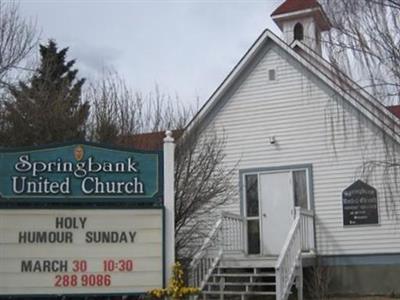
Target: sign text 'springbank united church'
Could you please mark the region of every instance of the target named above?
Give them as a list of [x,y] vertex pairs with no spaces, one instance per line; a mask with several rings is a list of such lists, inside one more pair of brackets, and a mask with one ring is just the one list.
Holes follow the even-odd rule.
[[22,173],[27,173],[35,179],[31,179],[27,176],[12,176],[12,190],[15,195],[26,194],[32,195],[39,194],[56,194],[71,195],[71,184],[70,177],[66,176],[63,181],[52,181],[41,174],[50,173],[62,173],[67,174],[81,180],[81,190],[85,195],[98,194],[116,194],[118,195],[125,194],[129,195],[144,194],[144,187],[143,183],[137,176],[133,176],[131,181],[107,181],[103,182],[98,176],[88,176],[88,174],[107,173],[127,173],[138,174],[137,163],[132,156],[121,162],[97,162],[94,157],[89,157],[86,161],[73,163],[69,161],[63,161],[60,157],[55,161],[46,162],[40,161],[31,161],[30,155],[21,155],[15,165],[15,171]]
[[161,195],[160,191],[162,172],[162,157],[158,152],[150,153],[117,150],[90,145],[70,145],[56,148],[49,148],[20,152],[5,152],[0,154],[0,161],[2,168],[0,172],[0,193],[3,198],[23,198],[30,197],[61,199],[65,200],[69,198],[78,199],[93,197],[97,199],[105,198],[138,200],[138,199],[147,201],[159,199]]

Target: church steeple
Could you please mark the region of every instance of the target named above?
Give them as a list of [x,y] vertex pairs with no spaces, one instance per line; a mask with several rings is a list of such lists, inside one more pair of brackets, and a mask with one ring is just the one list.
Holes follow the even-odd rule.
[[290,44],[295,40],[299,40],[318,53],[321,54],[321,33],[330,29],[331,25],[320,4],[315,0],[287,0],[277,8],[271,15],[272,18],[278,26],[283,31],[283,38],[286,43]]

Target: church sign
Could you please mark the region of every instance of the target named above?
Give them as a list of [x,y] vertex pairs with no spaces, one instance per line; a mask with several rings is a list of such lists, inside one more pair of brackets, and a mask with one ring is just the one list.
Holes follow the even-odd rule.
[[344,225],[359,225],[378,224],[378,212],[377,193],[376,189],[360,180],[358,180],[344,190],[342,194],[343,216],[343,221]]
[[145,203],[158,202],[162,196],[161,189],[163,180],[162,175],[162,156],[160,152],[146,152],[121,149],[107,148],[92,144],[73,144],[64,146],[18,151],[6,151],[0,152],[0,191],[1,201],[10,200],[17,202],[22,202],[27,199],[30,203],[34,198],[38,201],[57,202],[102,202],[110,200],[114,202],[118,201],[134,203],[140,202]]
[[[167,264],[172,266],[174,245],[172,236],[174,221],[170,216],[173,211],[173,139],[169,133],[164,144],[164,151],[143,151],[111,147],[90,143],[76,143],[54,146],[0,150],[0,296],[53,295],[123,295],[142,294],[152,289],[163,287],[168,279],[166,274]],[[168,175],[164,177],[164,168]]]

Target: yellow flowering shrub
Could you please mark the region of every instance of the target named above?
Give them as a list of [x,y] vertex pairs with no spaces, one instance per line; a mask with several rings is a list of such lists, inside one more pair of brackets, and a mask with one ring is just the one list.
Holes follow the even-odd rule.
[[184,281],[184,273],[181,264],[177,261],[173,267],[173,275],[166,288],[162,289],[155,289],[150,291],[149,294],[152,298],[160,299],[164,297],[169,297],[175,300],[179,300],[183,299],[187,296],[197,294],[201,292],[198,288],[190,287],[186,287]]

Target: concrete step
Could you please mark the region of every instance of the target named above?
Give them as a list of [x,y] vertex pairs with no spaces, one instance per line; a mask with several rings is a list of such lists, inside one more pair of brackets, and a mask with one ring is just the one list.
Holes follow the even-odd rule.
[[[243,291],[224,291],[223,294],[226,295],[276,295],[276,293],[271,291],[266,292],[252,291],[245,292]],[[211,295],[216,295],[214,296],[221,295],[221,292],[217,291],[203,291],[202,294]]]
[[[222,285],[228,286],[230,285],[234,286],[238,285],[253,286],[274,286],[277,284],[274,282],[226,282]],[[217,282],[208,282],[206,285],[216,286],[220,286],[221,284]]]
[[242,293],[249,292],[270,292],[274,293],[276,290],[276,286],[274,285],[251,285],[237,284],[235,285],[226,285],[222,286],[216,285],[206,285],[204,290],[206,291],[213,292],[223,293],[228,292],[244,292]]
[[277,260],[277,257],[273,256],[262,257],[258,256],[243,256],[245,255],[237,256],[239,255],[233,256],[227,256],[225,255],[220,263],[220,267],[240,267],[247,268],[245,267],[252,268],[261,268],[265,267],[274,268]]
[[[250,273],[255,273],[255,269],[254,268],[250,268],[230,266],[218,266],[216,269],[217,271],[225,273]],[[270,269],[268,270],[273,270],[274,272],[274,269]]]
[[227,299],[234,300],[237,296],[240,299],[251,299],[255,297],[260,297],[264,300],[275,299],[276,279],[275,265],[276,261],[276,257],[245,257],[239,256],[223,257],[219,264],[211,275],[202,292],[205,297],[209,297],[209,300],[218,299],[223,295]]
[[217,273],[213,273],[210,277],[275,277],[275,273],[273,272],[264,272],[262,273],[220,273],[222,274]]

